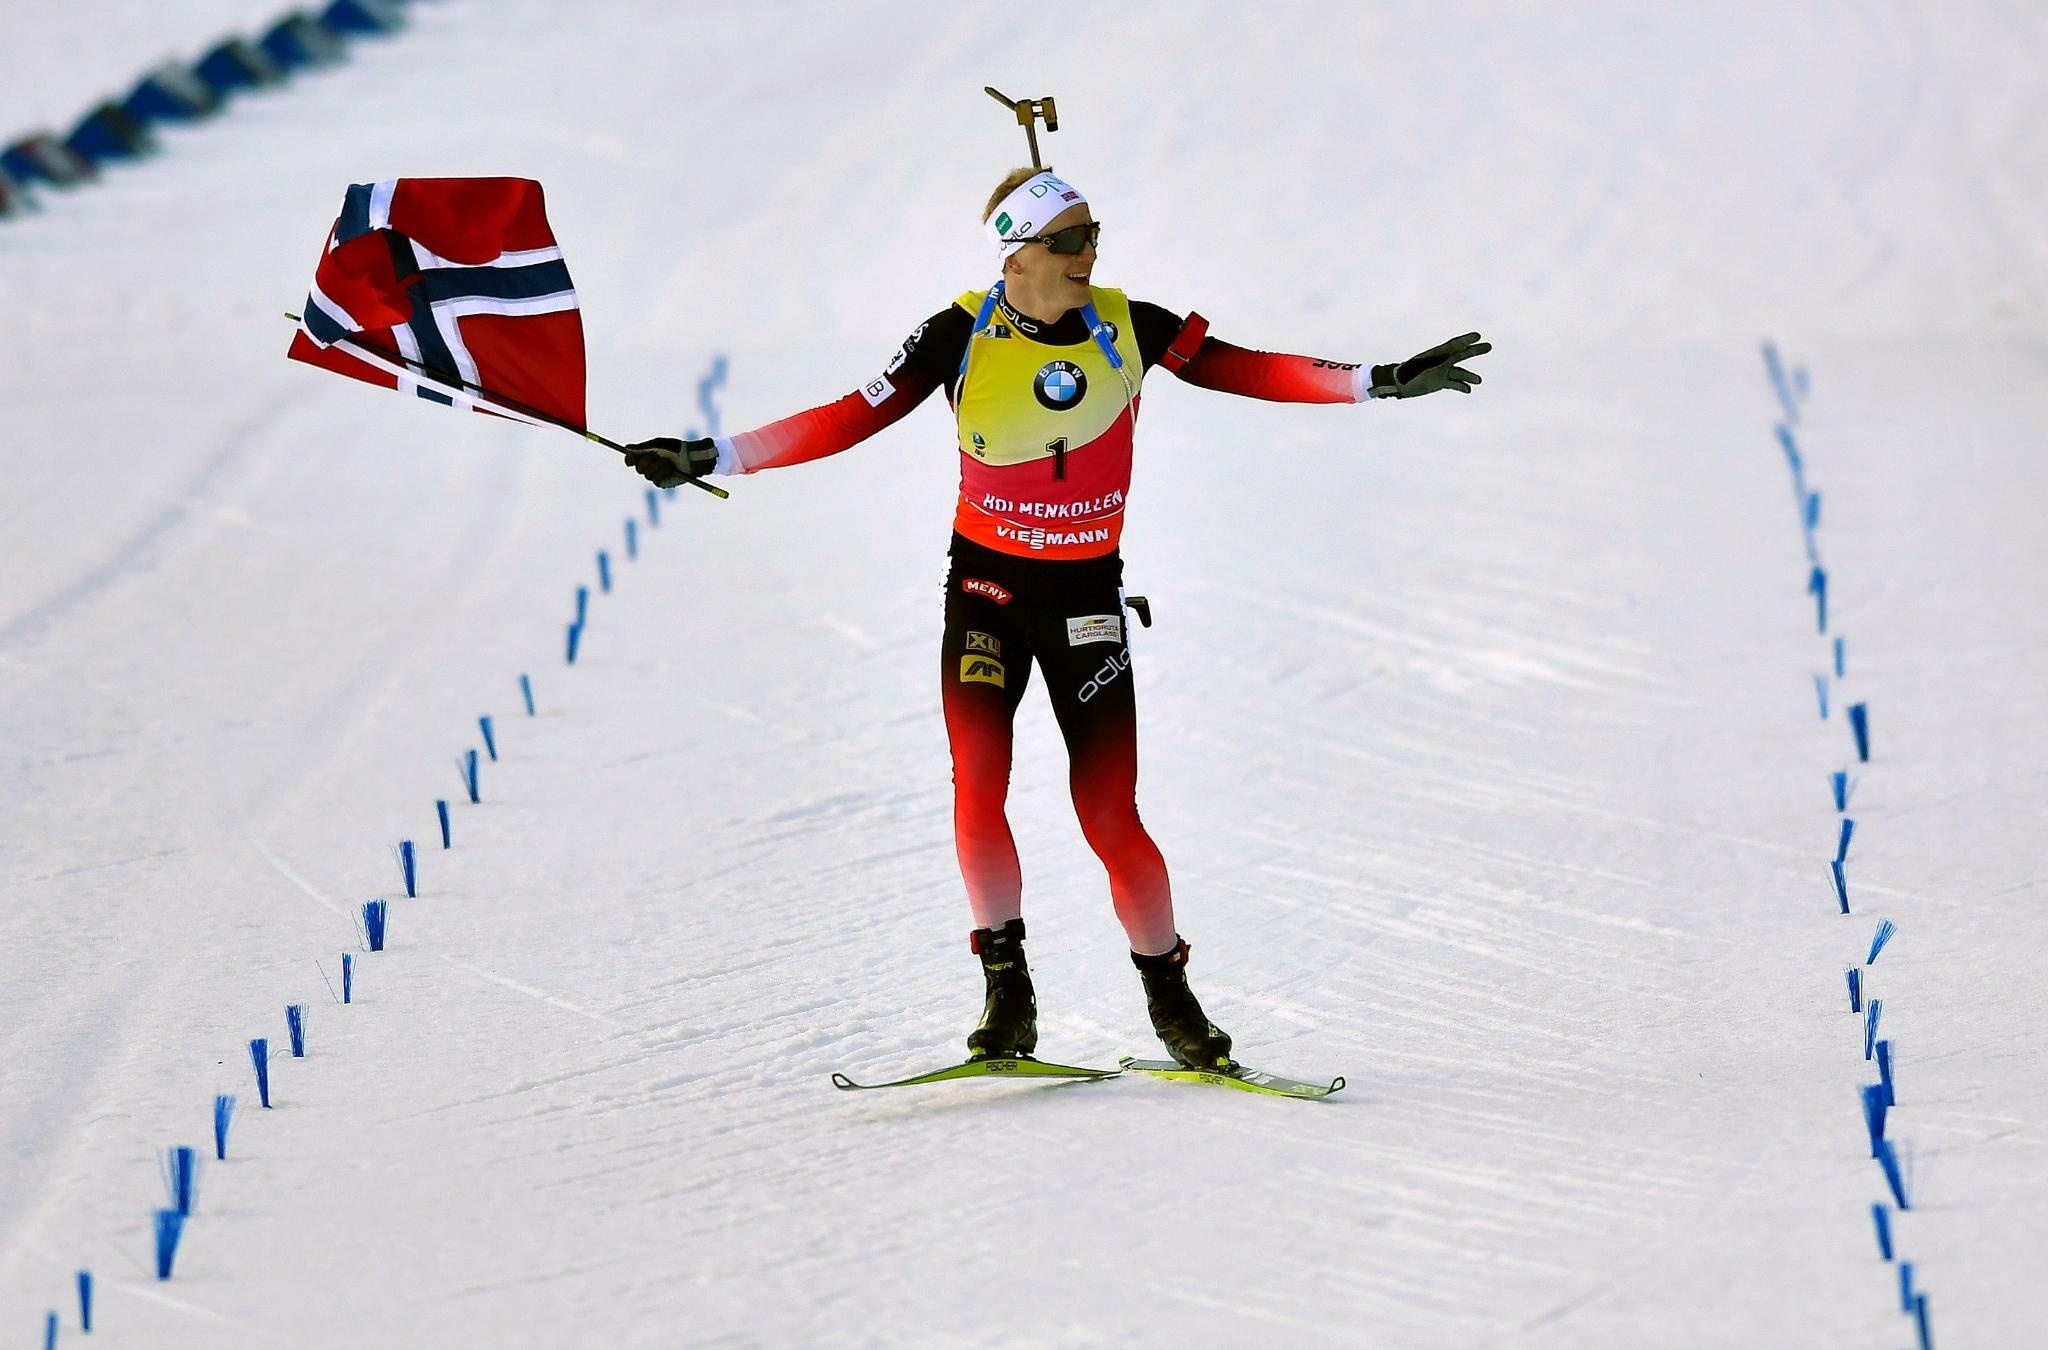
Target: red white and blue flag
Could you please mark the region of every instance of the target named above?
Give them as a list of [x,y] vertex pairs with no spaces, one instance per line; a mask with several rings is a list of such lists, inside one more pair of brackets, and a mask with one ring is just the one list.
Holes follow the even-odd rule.
[[585,356],[577,295],[545,214],[540,184],[517,178],[403,178],[350,186],[322,254],[301,323],[287,354],[293,359],[451,406],[585,430]]

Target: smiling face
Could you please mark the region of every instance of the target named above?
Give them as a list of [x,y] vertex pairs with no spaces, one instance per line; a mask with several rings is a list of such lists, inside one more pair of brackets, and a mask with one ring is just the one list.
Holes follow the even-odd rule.
[[[1004,262],[1005,293],[1020,312],[1051,322],[1069,310],[1090,303],[1089,285],[1097,255],[1095,244],[1087,242],[1078,254],[1054,254],[1044,242],[1025,245]],[[1089,223],[1093,218],[1087,203],[1083,202],[1068,208],[1036,231],[1043,237],[1072,225]]]

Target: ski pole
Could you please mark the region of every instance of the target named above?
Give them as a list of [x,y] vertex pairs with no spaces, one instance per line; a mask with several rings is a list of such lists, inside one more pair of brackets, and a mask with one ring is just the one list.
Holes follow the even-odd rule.
[[[610,439],[450,373],[350,337],[341,337],[333,345],[341,346],[387,372],[414,378],[425,377],[432,382],[458,390],[474,399],[496,405],[490,410],[509,415],[514,419],[566,430],[623,455],[629,448]],[[721,499],[730,499],[729,491],[691,476],[686,482]],[[287,312],[286,317],[296,323],[303,323],[301,316]]]

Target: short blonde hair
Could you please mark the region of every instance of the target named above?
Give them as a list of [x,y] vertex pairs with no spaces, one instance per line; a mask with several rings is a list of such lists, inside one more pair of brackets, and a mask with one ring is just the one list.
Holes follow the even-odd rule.
[[984,210],[982,220],[987,223],[1005,198],[1020,185],[1042,172],[1051,172],[1052,165],[1043,168],[1025,167],[1014,169],[1007,174],[991,195]]

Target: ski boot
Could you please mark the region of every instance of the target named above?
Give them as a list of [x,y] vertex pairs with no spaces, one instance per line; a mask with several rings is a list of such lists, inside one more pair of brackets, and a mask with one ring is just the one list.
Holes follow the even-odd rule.
[[1148,1013],[1156,1033],[1175,1061],[1188,1069],[1211,1070],[1230,1066],[1231,1037],[1209,1021],[1186,981],[1186,965],[1189,949],[1184,940],[1177,940],[1175,948],[1167,953],[1147,956],[1132,952],[1132,959],[1141,976],[1147,996]]
[[1021,917],[1007,922],[1001,929],[976,929],[971,932],[971,949],[981,958],[986,986],[985,1008],[979,1025],[968,1037],[970,1059],[1028,1057],[1035,1050],[1037,1039],[1035,995],[1022,945],[1026,930]]

